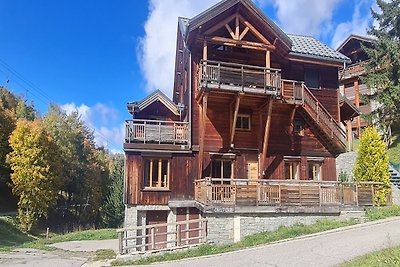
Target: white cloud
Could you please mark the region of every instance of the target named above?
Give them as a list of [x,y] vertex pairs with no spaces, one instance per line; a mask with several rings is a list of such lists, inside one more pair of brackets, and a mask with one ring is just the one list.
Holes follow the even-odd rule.
[[[335,9],[339,4],[341,0],[270,0],[273,4],[276,10],[279,24],[285,32],[290,33],[311,35],[317,37],[321,36],[324,32],[329,31],[332,20],[332,16]],[[267,0],[257,0],[260,1],[269,1]]]
[[178,17],[186,17],[191,18],[219,1],[217,0],[204,0],[200,1],[186,0],[150,0],[149,16],[145,24],[145,36],[140,40],[140,44],[138,48],[138,58],[140,66],[147,83],[147,91],[150,92],[159,89],[171,97],[172,92],[174,73],[175,50],[177,33]]
[[338,24],[332,38],[332,47],[337,48],[350,34],[365,35],[367,34],[367,29],[371,22],[371,15],[368,8],[375,7],[371,0],[364,1],[360,1],[355,4],[354,10],[351,21],[348,21]]
[[85,123],[88,127],[94,131],[94,135],[95,141],[97,146],[103,146],[109,149],[117,151],[121,151],[122,145],[124,141],[124,130],[125,132],[124,124],[119,125],[118,112],[114,109],[102,103],[98,103],[91,107],[84,104],[78,105],[74,103],[68,103],[60,106],[68,114],[77,111],[81,118]]

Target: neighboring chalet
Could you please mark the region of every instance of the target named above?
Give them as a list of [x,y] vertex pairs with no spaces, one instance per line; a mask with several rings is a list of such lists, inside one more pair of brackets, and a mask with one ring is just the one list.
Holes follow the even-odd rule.
[[187,246],[208,241],[215,242],[239,241],[241,237],[256,232],[276,229],[280,224],[309,223],[326,216],[339,216],[344,209],[356,209],[360,206],[373,205],[374,184],[342,184],[336,181],[335,157],[346,151],[346,134],[340,124],[357,115],[352,108],[340,108],[338,69],[351,62],[349,58],[325,45],[312,37],[286,34],[268,18],[249,0],[224,0],[192,19],[178,18],[175,76],[172,101],[159,90],[141,101],[128,104],[128,109],[134,118],[126,121],[126,134],[124,148],[126,159],[125,201],[126,205],[125,228],[121,237],[121,253]]
[[[341,95],[347,99],[359,110],[361,114],[369,114],[374,108],[376,104],[374,101],[367,103],[363,102],[360,96],[363,95],[371,95],[373,91],[363,83],[361,77],[366,74],[364,63],[369,60],[368,54],[364,51],[363,46],[368,47],[372,46],[373,39],[366,37],[351,34],[337,49],[337,51],[345,55],[351,59],[351,63],[346,65],[339,70],[340,90]],[[351,138],[354,134],[358,139],[361,134],[361,129],[367,126],[368,122],[364,120],[361,116],[357,116],[354,120],[347,125],[347,132],[351,134]],[[352,140],[349,139],[350,147],[352,147]]]

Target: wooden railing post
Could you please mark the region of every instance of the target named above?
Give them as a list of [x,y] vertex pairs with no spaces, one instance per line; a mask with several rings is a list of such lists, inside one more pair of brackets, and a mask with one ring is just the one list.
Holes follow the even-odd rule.
[[155,250],[155,229],[153,226],[150,230],[151,246],[151,250]]
[[371,184],[372,198],[372,205],[375,206],[375,205],[374,196],[375,198],[374,186],[375,185]]
[[182,241],[181,234],[181,226],[179,223],[176,227],[176,244],[179,248],[181,245],[181,239]]
[[146,127],[147,129],[146,125],[146,121],[144,121],[144,141],[142,142],[146,143]]
[[242,90],[244,93],[244,68],[245,67],[241,66],[241,76]]
[[358,193],[358,184],[359,183],[355,182],[355,195],[356,205],[359,206]]
[[202,242],[205,243],[207,242],[207,221],[203,220],[202,223]]
[[218,85],[220,88],[221,84],[221,65],[222,64],[218,63]]
[[299,194],[299,203],[301,207],[302,205],[302,192],[301,188],[302,190],[301,186],[300,181],[298,186]]
[[119,250],[119,254],[122,255],[124,254],[123,245],[123,233],[125,232],[118,232],[118,238]]
[[322,206],[322,195],[321,188],[321,184],[322,183],[318,182],[318,186],[319,198],[319,206]]

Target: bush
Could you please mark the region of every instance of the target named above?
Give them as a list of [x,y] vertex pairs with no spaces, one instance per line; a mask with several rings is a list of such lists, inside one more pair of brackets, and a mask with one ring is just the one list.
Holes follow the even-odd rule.
[[387,195],[391,193],[389,165],[389,161],[385,145],[376,129],[373,127],[367,127],[364,131],[360,140],[360,145],[357,159],[356,160],[356,165],[354,169],[354,177],[355,181],[363,181],[378,182],[382,183],[375,195],[375,203],[378,205],[385,205],[387,202]]

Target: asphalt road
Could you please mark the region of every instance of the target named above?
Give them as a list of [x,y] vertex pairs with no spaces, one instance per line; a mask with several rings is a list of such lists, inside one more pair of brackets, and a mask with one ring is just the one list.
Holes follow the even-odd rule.
[[385,248],[400,245],[400,218],[392,218],[386,220],[348,227],[344,230],[335,230],[322,234],[318,234],[304,238],[300,238],[293,240],[272,244],[250,249],[213,256],[203,257],[195,259],[152,265],[154,266],[173,267],[184,266],[197,267],[204,266],[233,267],[274,266],[295,266],[297,267],[304,266],[308,267],[315,266],[321,267],[326,266],[333,266],[371,252]]
[[[357,225],[338,230],[333,230],[328,232],[263,246],[229,253],[161,264],[156,264],[151,266],[177,267],[182,266],[198,267],[209,266],[247,267],[258,266],[294,266],[299,267],[304,266],[308,267],[317,266],[333,266],[370,252],[393,246],[400,245],[400,218],[392,218],[381,221]],[[95,262],[90,262],[94,252],[82,252],[83,249],[89,251],[101,247],[114,248],[116,241],[99,241],[91,243],[70,243],[63,244],[63,248],[75,251],[65,251],[45,252],[32,249],[23,249],[7,253],[0,253],[0,266],[27,266],[50,267],[81,266],[86,262],[86,266],[100,266],[109,265],[109,263]]]

